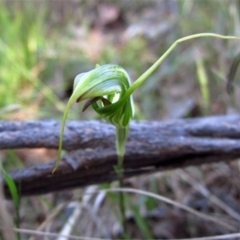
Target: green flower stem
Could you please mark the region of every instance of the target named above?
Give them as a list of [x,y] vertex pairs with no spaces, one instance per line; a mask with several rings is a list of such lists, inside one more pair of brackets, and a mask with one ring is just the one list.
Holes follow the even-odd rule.
[[[118,176],[119,182],[119,187],[122,188],[124,187],[123,181],[124,173],[123,163],[125,152],[125,147],[128,135],[128,133],[129,127],[125,128],[121,128],[117,127],[116,130],[116,148],[118,156],[118,159],[117,166],[115,166],[115,170]],[[122,228],[123,226],[123,235],[126,235],[127,231],[126,229],[127,225],[125,213],[126,213],[125,204],[124,192],[120,192],[119,195],[119,202],[121,218]]]
[[122,166],[123,164],[123,160],[125,152],[125,146],[127,139],[128,135],[129,127],[122,128],[118,127],[116,129],[116,147],[118,155],[118,166]]

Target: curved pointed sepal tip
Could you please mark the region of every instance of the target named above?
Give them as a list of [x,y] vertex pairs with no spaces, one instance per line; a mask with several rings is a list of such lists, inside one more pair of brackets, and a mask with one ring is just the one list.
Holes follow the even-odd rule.
[[60,160],[58,159],[57,158],[56,163],[54,169],[52,170],[52,174],[54,174],[58,168],[60,163]]
[[[52,173],[53,175],[58,168],[61,160],[61,156],[62,142],[62,137],[63,133],[61,130],[61,134],[59,135],[61,135],[60,140],[61,138],[58,151],[58,157],[57,157],[55,166],[53,170],[52,169]],[[63,130],[64,128],[65,123],[63,126]]]
[[54,174],[58,167],[58,165],[56,165],[52,171],[52,174]]

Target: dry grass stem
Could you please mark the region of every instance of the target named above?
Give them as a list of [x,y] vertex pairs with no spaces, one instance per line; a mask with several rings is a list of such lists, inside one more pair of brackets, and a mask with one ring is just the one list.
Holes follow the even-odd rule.
[[82,207],[84,207],[90,200],[93,195],[90,193],[95,192],[98,190],[98,186],[94,185],[87,188],[84,195],[83,194],[82,202],[78,202],[76,207],[75,209],[60,232],[60,236],[56,239],[59,240],[67,240],[69,239],[68,236],[72,231],[73,228],[76,222],[79,218],[82,212]]
[[[19,233],[28,234],[39,236],[58,237],[60,236],[69,238],[67,239],[70,240],[109,240],[107,239],[100,238],[82,237],[78,237],[70,235],[68,236],[62,235],[55,233],[49,233],[38,231],[27,229],[21,229],[13,228],[12,230]],[[232,233],[230,234],[220,235],[208,237],[193,238],[175,239],[170,239],[173,240],[226,240],[235,238],[240,237],[240,233]],[[139,239],[131,239],[134,240],[141,240]],[[1,227],[0,227],[1,230],[3,228]]]
[[[42,231],[46,228],[49,223],[53,221],[60,212],[65,209],[70,202],[69,200],[68,202],[61,204],[58,205],[54,210],[45,220],[36,230],[37,231]],[[35,240],[35,236],[32,236],[28,239],[31,240]]]
[[111,188],[113,189],[102,190],[100,191],[113,192],[119,192],[121,191],[130,193],[134,193],[143,195],[154,198],[158,200],[162,201],[166,203],[174,206],[184,210],[205,220],[213,222],[219,225],[224,227],[229,230],[233,231],[237,230],[232,226],[218,219],[211,216],[209,216],[206,214],[204,214],[193,209],[168,198],[157,194],[141,190],[137,189],[127,188]]
[[227,213],[230,215],[228,216],[230,216],[238,221],[240,221],[240,215],[235,211],[218,198],[214,195],[202,184],[201,184],[187,173],[186,171],[182,170],[178,170],[179,176],[192,186],[193,188],[199,192],[211,202]]

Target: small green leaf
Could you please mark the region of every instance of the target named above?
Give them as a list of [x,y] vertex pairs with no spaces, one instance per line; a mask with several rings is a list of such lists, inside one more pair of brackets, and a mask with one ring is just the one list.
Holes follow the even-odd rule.
[[8,187],[14,203],[16,210],[18,210],[19,209],[20,199],[16,185],[12,178],[3,168],[2,166],[1,169],[1,170],[3,174],[3,176],[6,182]]

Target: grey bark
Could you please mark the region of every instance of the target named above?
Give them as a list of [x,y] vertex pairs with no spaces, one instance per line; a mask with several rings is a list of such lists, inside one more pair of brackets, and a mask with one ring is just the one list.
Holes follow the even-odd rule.
[[[148,174],[154,172],[214,162],[226,161],[230,161],[240,157],[240,116],[218,116],[212,117],[180,120],[162,121],[150,121],[132,122],[126,148],[126,153],[124,161],[124,178],[135,176],[141,174]],[[56,191],[112,181],[118,179],[114,170],[117,160],[115,149],[115,130],[113,126],[104,122],[96,121],[84,121],[80,122],[70,121],[66,125],[63,144],[64,149],[71,152],[64,156],[58,169],[53,175],[52,171],[55,161],[10,173],[19,188],[19,195],[24,196],[42,194]],[[60,127],[60,122],[49,120],[44,121],[20,122],[8,122],[0,121],[0,149],[33,148],[58,148],[58,143]],[[3,183],[6,196],[10,197],[8,189],[3,179]]]

